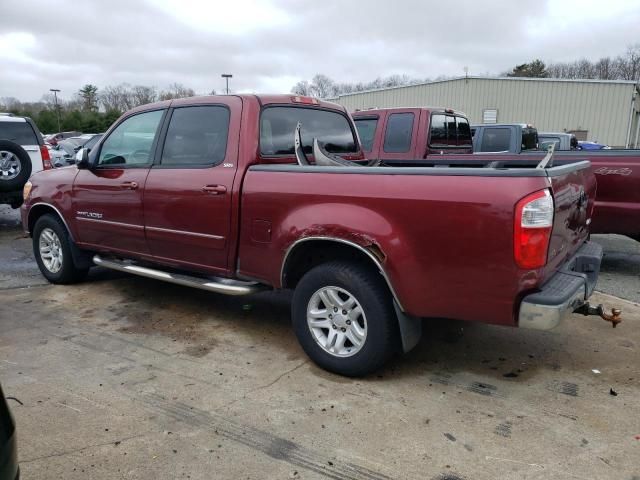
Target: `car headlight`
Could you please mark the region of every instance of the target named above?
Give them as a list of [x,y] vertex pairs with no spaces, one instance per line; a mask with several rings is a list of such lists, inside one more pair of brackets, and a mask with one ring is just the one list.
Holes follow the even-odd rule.
[[26,200],[29,196],[31,192],[33,184],[29,181],[27,181],[24,186],[23,189],[23,199]]

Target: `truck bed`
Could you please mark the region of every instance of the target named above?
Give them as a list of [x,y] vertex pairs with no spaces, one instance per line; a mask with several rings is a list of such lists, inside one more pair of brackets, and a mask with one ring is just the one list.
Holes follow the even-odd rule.
[[[449,162],[429,160],[417,166],[337,167],[287,165],[255,165],[250,167],[244,179],[240,245],[240,275],[281,286],[284,279],[275,277],[291,244],[301,237],[344,239],[368,248],[381,260],[403,310],[417,316],[455,318],[514,326],[519,299],[525,294],[535,290],[581,246],[588,235],[584,223],[573,231],[566,226],[574,211],[575,193],[583,187],[592,200],[596,191],[593,176],[588,174],[589,162],[573,162],[538,170],[533,163],[518,163],[516,167],[492,168],[489,163]],[[517,202],[528,194],[550,187],[556,198],[556,212],[548,264],[543,268],[532,271],[519,270],[513,259],[514,208]],[[252,233],[263,219],[269,219],[274,227],[268,241],[261,241]]]

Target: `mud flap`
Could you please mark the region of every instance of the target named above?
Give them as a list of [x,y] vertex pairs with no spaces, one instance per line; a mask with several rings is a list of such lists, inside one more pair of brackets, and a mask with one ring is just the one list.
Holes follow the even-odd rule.
[[405,313],[400,309],[395,299],[393,303],[397,315],[403,352],[407,353],[413,349],[418,343],[422,334],[422,318],[412,316]]

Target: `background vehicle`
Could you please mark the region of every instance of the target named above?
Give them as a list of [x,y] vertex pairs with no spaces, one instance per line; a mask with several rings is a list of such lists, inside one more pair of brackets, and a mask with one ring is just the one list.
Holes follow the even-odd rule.
[[548,132],[543,133],[539,132],[538,135],[539,150],[546,151],[549,145],[554,144],[555,151],[561,151],[574,150],[578,148],[578,142],[574,134],[559,132],[558,133]]
[[92,148],[96,145],[103,136],[103,132],[98,134],[94,134],[91,139],[90,139],[85,143],[83,145],[77,152],[75,156],[75,160],[76,162],[81,160],[83,155],[83,150],[86,149],[89,153]]
[[596,150],[611,149],[611,147],[605,144],[603,144],[596,142],[582,141],[578,141],[578,149],[581,150]]
[[343,107],[301,96],[232,95],[184,98],[132,109],[116,122],[89,155],[74,167],[35,175],[26,187],[22,217],[24,229],[32,234],[34,253],[42,274],[53,283],[79,282],[93,264],[220,293],[242,296],[266,287],[294,289],[292,316],[295,333],[307,354],[323,368],[346,375],[361,375],[377,369],[399,349],[407,351],[417,344],[421,331],[420,317],[439,317],[543,329],[554,327],[565,314],[583,304],[594,289],[602,253],[597,245],[586,243],[596,184],[587,162],[566,161],[563,165],[544,169],[513,156],[497,168],[492,163],[415,160],[386,160],[376,167],[354,163],[363,159],[353,123]]
[[528,124],[480,124],[471,126],[473,138],[473,151],[485,153],[490,152],[500,152],[519,153],[538,149],[538,133],[536,128]]
[[49,152],[44,143],[37,127],[30,118],[3,114],[0,118],[0,203],[10,204],[14,209],[22,205],[22,189],[31,174],[51,167]]
[[61,140],[49,150],[51,157],[51,162],[53,166],[57,168],[75,163],[76,147],[77,147],[76,143],[70,140]]
[[76,145],[74,149],[75,151],[76,152],[82,148],[85,144],[98,134],[83,134],[78,136],[72,137],[69,138],[68,141],[73,143]]
[[[443,158],[455,161],[486,160],[502,161],[513,158],[512,153],[520,153],[519,158],[528,161],[540,161],[545,154],[539,150],[528,148],[523,151],[521,141],[525,141],[528,147],[532,147],[536,137],[543,148],[551,140],[561,148],[554,155],[555,163],[570,160],[589,160],[598,183],[595,211],[590,228],[591,233],[612,233],[625,235],[640,241],[640,150],[603,148],[595,150],[579,149],[565,150],[575,138],[572,134],[562,133],[550,133],[538,134],[536,130],[526,124],[506,125],[492,125],[476,125],[471,127],[474,137],[474,148],[482,154],[460,154],[447,151]],[[382,142],[382,131],[378,129],[375,133],[373,144]],[[594,142],[578,142],[579,145],[590,144]],[[365,114],[368,112],[357,112],[353,115]],[[496,152],[486,151],[494,149],[500,150]]]
[[449,109],[426,107],[418,108],[400,108],[374,109],[353,112],[352,116],[356,125],[363,150],[369,159],[403,159],[410,158],[423,159],[433,154],[452,153],[471,153],[473,149],[469,123],[463,113]]
[[19,471],[17,453],[17,438],[15,424],[4,395],[1,385],[0,386],[0,479],[13,480],[18,480],[19,475]]
[[67,132],[63,132],[55,133],[45,137],[45,142],[55,146],[59,141],[70,138],[70,137],[74,137],[78,136],[82,134],[81,132],[73,131],[69,131]]

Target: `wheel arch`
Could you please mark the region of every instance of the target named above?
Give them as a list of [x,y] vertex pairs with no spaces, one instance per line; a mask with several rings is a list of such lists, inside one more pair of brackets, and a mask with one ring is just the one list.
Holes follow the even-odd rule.
[[385,258],[384,254],[377,246],[369,248],[364,247],[352,241],[336,237],[316,236],[312,236],[299,239],[290,245],[286,252],[282,262],[280,277],[282,288],[294,288],[305,273],[316,266],[327,261],[339,259],[356,260],[377,270],[382,276],[395,302],[400,310],[404,310],[391,281],[382,264],[380,258]]
[[50,204],[42,202],[38,202],[30,207],[27,218],[27,227],[30,236],[33,236],[33,229],[37,220],[46,214],[52,214],[61,220],[64,225],[71,240],[75,242],[72,231],[63,216],[57,208]]

